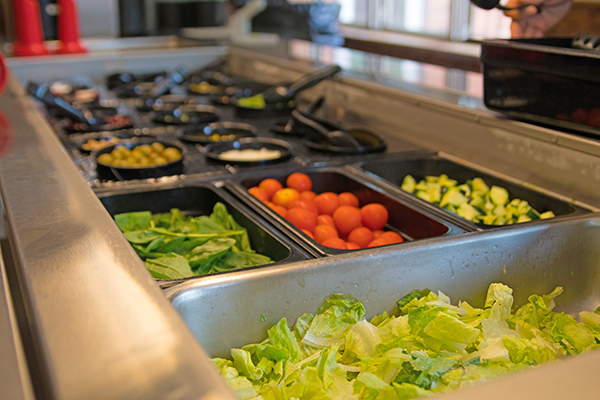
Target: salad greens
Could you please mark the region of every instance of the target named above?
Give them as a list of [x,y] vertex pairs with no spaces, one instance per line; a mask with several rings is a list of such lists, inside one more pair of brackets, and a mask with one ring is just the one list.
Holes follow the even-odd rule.
[[285,318],[268,330],[268,338],[262,342],[231,350],[232,361],[215,357],[212,361],[240,399],[282,400],[287,399],[337,399],[378,400],[409,399],[441,393],[549,361],[600,347],[600,311],[579,313],[580,323],[571,315],[553,312],[554,300],[564,290],[559,287],[547,295],[531,295],[526,304],[514,311],[512,289],[499,283],[489,285],[484,308],[476,308],[464,301],[452,306],[449,298],[440,291],[436,294],[427,289],[414,291],[397,302],[399,316],[391,316],[384,312],[369,321],[363,319],[365,310],[362,304],[350,296],[334,295],[324,302],[315,314],[302,314],[290,330]]
[[427,176],[418,183],[411,175],[406,175],[401,186],[403,190],[414,194],[424,200],[437,205],[468,220],[487,225],[507,225],[541,219],[546,219],[556,217],[552,211],[540,213],[529,205],[528,201],[517,199],[510,199],[508,191],[504,188],[497,186],[490,187],[480,178],[475,178],[459,185],[457,181],[449,178],[446,174],[438,176]]
[[169,213],[153,214],[149,211],[127,213],[115,215],[115,222],[141,258],[154,278],[161,279],[177,279],[272,263],[270,258],[256,253],[251,247],[246,229],[239,225],[228,212],[224,204],[219,202],[214,205],[213,213],[209,216],[192,217],[183,215],[179,209],[172,209]]

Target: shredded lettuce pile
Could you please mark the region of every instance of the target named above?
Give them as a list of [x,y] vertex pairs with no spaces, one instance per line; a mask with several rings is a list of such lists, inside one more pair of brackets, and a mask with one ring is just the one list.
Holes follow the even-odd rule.
[[369,321],[362,319],[365,312],[363,305],[351,296],[334,295],[324,302],[315,315],[303,313],[290,330],[285,318],[268,330],[268,338],[262,342],[231,350],[232,360],[216,358],[212,361],[240,399],[287,400],[298,399],[303,400],[350,399],[373,400],[412,399],[448,391],[573,354],[585,352],[600,347],[600,310],[579,313],[580,323],[571,315],[553,312],[554,299],[564,291],[560,286],[548,295],[531,295],[527,303],[512,313],[513,300],[512,289],[499,283],[489,285],[484,308],[476,308],[464,301],[452,306],[449,297],[440,292],[436,294],[427,289],[414,291],[397,302],[399,316],[391,316],[384,312]]

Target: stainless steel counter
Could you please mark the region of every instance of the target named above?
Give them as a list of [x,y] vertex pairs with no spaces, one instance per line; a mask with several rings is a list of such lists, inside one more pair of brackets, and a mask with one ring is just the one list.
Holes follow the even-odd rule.
[[[233,396],[217,376],[199,345],[153,281],[142,263],[79,173],[44,119],[24,93],[13,75],[6,91],[0,98],[0,108],[7,122],[0,129],[0,142],[10,144],[0,161],[0,182],[10,240],[16,263],[14,279],[10,281],[15,303],[25,311],[19,318],[20,329],[29,333],[23,340],[37,398],[70,399],[225,399]],[[373,80],[373,76],[364,71],[346,75],[306,92],[307,99],[326,93],[329,114],[355,123],[366,124],[392,138],[398,138],[486,166],[494,171],[552,191],[563,197],[600,207],[600,143],[521,123],[502,119],[489,112],[471,109],[468,102],[460,104],[461,95],[448,92],[443,97],[456,99],[456,104],[417,92],[401,91]],[[35,60],[10,60],[9,64],[22,83],[42,70],[46,79],[71,77],[75,74],[91,76],[124,69],[156,70],[185,59],[191,67],[200,66],[229,50],[229,64],[238,74],[271,82],[288,80],[312,69],[312,65],[290,57],[286,58],[243,49],[205,48],[162,51],[123,51],[62,58],[47,58]],[[322,265],[326,260],[305,261],[305,265]],[[363,254],[375,257],[383,251],[374,249]]]

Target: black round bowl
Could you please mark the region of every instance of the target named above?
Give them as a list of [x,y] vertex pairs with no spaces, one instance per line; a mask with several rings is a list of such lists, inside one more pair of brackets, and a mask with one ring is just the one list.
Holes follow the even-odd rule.
[[[184,170],[184,166],[183,161],[187,152],[185,148],[173,143],[160,140],[148,140],[135,142],[131,141],[126,141],[94,151],[91,156],[95,160],[98,178],[102,180],[115,180],[122,181],[126,180],[155,178],[182,174]],[[103,154],[112,152],[118,146],[125,146],[131,149],[144,144],[150,144],[158,141],[166,147],[172,147],[177,149],[181,152],[182,156],[179,160],[157,166],[141,167],[119,167],[101,163],[97,161],[98,157]]]
[[178,138],[185,141],[195,143],[206,144],[218,142],[223,142],[234,141],[243,138],[256,136],[257,128],[254,126],[249,124],[233,122],[216,122],[203,127],[193,127],[180,129],[177,133]]
[[387,144],[383,138],[373,132],[363,129],[350,129],[346,132],[356,139],[361,146],[362,147],[344,147],[334,146],[330,143],[322,138],[314,135],[310,135],[304,140],[304,144],[312,150],[328,153],[350,155],[376,153],[385,151],[387,147]]
[[205,124],[217,121],[219,118],[216,107],[204,105],[184,105],[172,110],[163,110],[155,111],[152,116],[152,120],[155,122],[168,125],[192,125]]
[[142,97],[133,100],[133,104],[137,109],[137,110],[142,112],[168,110],[172,110],[176,108],[180,107],[186,104],[194,104],[194,99],[190,97],[183,95],[165,95],[158,98]]
[[[222,163],[250,166],[253,165],[261,165],[277,163],[287,160],[291,157],[290,143],[282,140],[262,137],[248,138],[241,139],[231,142],[221,142],[207,145],[204,150],[205,156],[211,160]],[[222,153],[231,150],[237,150],[252,149],[259,150],[263,148],[270,150],[277,150],[281,153],[280,157],[274,159],[260,160],[225,160],[220,157]]]
[[292,100],[280,103],[267,103],[264,108],[253,108],[240,106],[237,99],[232,99],[233,106],[234,104],[236,116],[240,118],[274,118],[278,117],[289,116],[296,106],[296,102]]
[[[141,141],[145,141],[145,143],[158,141],[157,137],[155,136],[139,134],[134,133],[134,130],[129,129],[118,132],[94,132],[84,135],[85,139],[78,142],[77,147],[80,152],[86,154],[91,154],[94,150],[86,150],[82,146],[90,140],[94,139],[100,142],[106,142],[108,147],[113,144],[108,144],[111,138],[115,138],[119,139],[119,143],[123,141],[130,141],[134,143]],[[100,148],[95,150],[102,150]]]

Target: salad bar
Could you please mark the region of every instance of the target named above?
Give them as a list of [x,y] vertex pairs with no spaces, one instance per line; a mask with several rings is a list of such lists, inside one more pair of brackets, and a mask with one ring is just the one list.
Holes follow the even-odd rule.
[[383,86],[333,65],[308,65],[246,49],[178,48],[176,63],[167,51],[125,52],[119,55],[84,55],[61,61],[63,71],[41,61],[13,61],[13,75],[0,103],[13,145],[0,161],[0,178],[13,266],[5,268],[34,396],[57,399],[189,399],[380,398],[453,397],[452,389],[464,399],[532,396],[548,398],[582,397],[597,389],[591,367],[600,358],[600,304],[598,255],[600,145],[593,141],[501,118],[490,113]]

